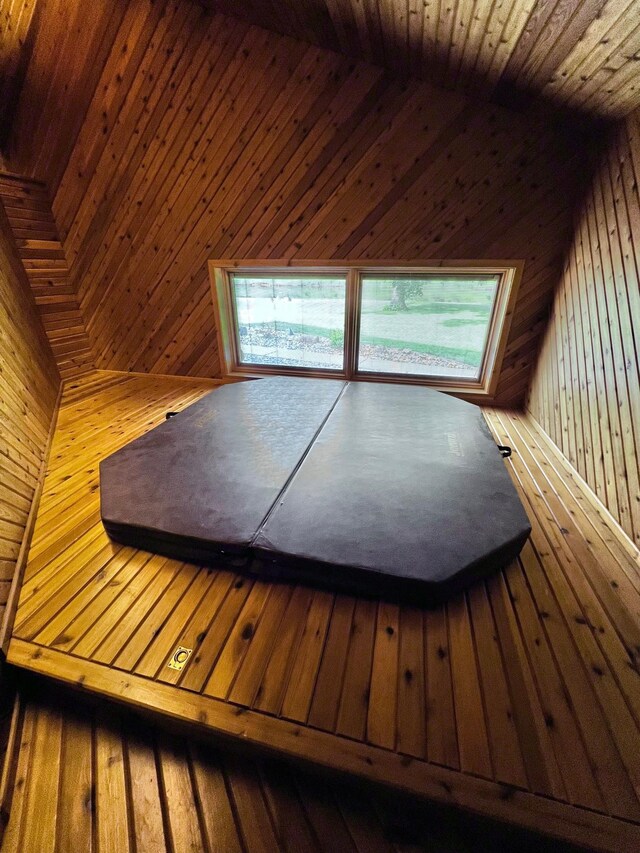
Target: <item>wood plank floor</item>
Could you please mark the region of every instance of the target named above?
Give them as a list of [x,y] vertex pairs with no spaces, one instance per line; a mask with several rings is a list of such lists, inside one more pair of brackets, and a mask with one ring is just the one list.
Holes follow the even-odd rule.
[[[8,814],[1,853],[188,853],[434,853],[492,853],[516,849],[521,853],[564,853],[566,845],[521,830],[380,788],[316,774],[279,760],[251,758],[172,731],[123,710],[99,707],[37,677],[21,678],[11,721],[8,756],[0,792],[3,816]],[[567,844],[566,853],[577,853],[579,848]],[[39,773],[45,759],[49,773]]]
[[[337,781],[276,760],[258,760],[174,733],[123,710],[100,707],[59,689],[53,698],[45,679],[21,678],[11,723],[9,756],[0,793],[3,815],[8,815],[1,853],[300,853],[493,853],[497,850],[517,850],[521,853],[558,853],[558,842],[439,806],[351,781]],[[47,773],[38,772],[46,760]]]
[[[96,372],[66,385],[8,656],[10,662],[80,687],[279,752],[602,849],[615,851],[640,848],[640,557],[630,542],[624,538],[532,420],[518,414],[486,410],[487,419],[499,440],[515,448],[508,466],[532,520],[533,534],[517,563],[435,610],[425,611],[295,586],[254,581],[228,568],[205,570],[116,545],[108,541],[99,519],[98,466],[100,459],[209,390],[211,383]],[[178,644],[195,650],[181,674],[166,665]]]

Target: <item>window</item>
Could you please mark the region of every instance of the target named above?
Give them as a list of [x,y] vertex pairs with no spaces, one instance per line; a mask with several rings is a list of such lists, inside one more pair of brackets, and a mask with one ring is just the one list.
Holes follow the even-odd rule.
[[484,276],[397,274],[389,277],[379,273],[364,273],[362,277],[358,361],[359,371],[368,372],[478,380],[484,354],[500,276],[496,274]]
[[295,268],[275,262],[253,261],[211,262],[220,350],[226,373],[233,376],[285,373],[421,383],[466,395],[492,395],[498,374],[522,263],[481,262],[432,267],[414,265],[402,267],[381,263],[303,262]]
[[243,365],[263,365],[319,369],[344,370],[344,334],[346,291],[346,276],[296,275],[243,273],[230,275],[230,281],[238,347],[238,364]]

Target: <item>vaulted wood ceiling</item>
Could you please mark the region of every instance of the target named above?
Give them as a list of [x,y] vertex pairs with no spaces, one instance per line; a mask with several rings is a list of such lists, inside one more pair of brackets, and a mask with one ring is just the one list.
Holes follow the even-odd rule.
[[270,29],[385,66],[400,74],[416,76],[445,87],[476,93],[512,105],[540,97],[563,106],[610,119],[624,116],[640,104],[640,0],[244,0],[202,0],[212,7]]
[[1,111],[0,132],[0,148],[6,144],[20,91],[33,45],[33,40],[37,28],[34,19],[37,0],[0,0],[0,107]]
[[67,264],[63,247],[58,234],[46,188],[43,184],[0,172],[0,201],[6,215],[6,222],[13,236],[18,257],[21,261],[61,376],[65,378],[92,368],[93,364],[90,345],[79,308],[75,289],[69,285]]
[[[285,35],[385,67],[396,74],[418,78],[510,106],[520,106],[543,100],[597,117],[620,119],[640,105],[640,0],[243,0],[195,0],[204,6]],[[81,6],[90,30],[93,18],[102,14],[101,3],[84,3],[55,0],[0,0],[0,94],[6,120],[11,118],[24,73],[35,46],[34,31],[39,29],[40,10],[50,8],[81,33],[83,25],[76,17]],[[125,0],[109,4],[115,16],[124,12]],[[105,39],[109,39],[109,24],[105,21]],[[6,131],[10,122],[5,120],[0,136]]]
[[[609,116],[633,103],[637,63],[631,61],[636,5],[628,3],[473,4],[472,27],[461,46],[443,26],[449,6],[408,7],[423,16],[420,26],[404,27],[380,0],[374,17],[368,4],[257,2],[242,6],[244,16],[265,25],[263,29],[189,0],[101,0],[90,5],[64,0],[38,0],[29,38],[22,45],[30,54],[8,148],[10,171],[45,184],[51,203],[58,247],[18,246],[28,252],[63,252],[64,281],[39,277],[37,297],[50,313],[44,319],[53,329],[52,313],[74,303],[74,332],[65,338],[63,372],[85,362],[106,368],[203,375],[219,374],[215,324],[205,262],[214,257],[458,259],[463,258],[524,258],[525,272],[498,389],[498,402],[522,401],[571,229],[571,212],[587,174],[590,142],[576,124],[534,110],[517,112],[414,79],[404,80],[380,67],[308,44],[310,39],[385,63],[397,71],[421,73],[440,84],[479,87],[482,93],[502,97],[525,80],[532,91],[552,67],[570,69],[569,56],[587,51],[588,63],[566,71],[565,101]],[[601,64],[616,68],[617,95],[604,92]],[[446,41],[447,56],[434,73],[429,50]],[[451,0],[461,31],[466,4]],[[432,14],[441,22],[434,41],[429,29]],[[409,39],[419,29],[424,38],[419,51]],[[300,38],[269,32],[275,26]],[[349,8],[361,14],[348,25]],[[402,31],[409,41],[388,40]],[[494,26],[501,39],[494,50]]]
[[[184,2],[136,0],[120,5],[93,3],[90,17],[77,5],[70,19],[64,3],[46,0],[41,15],[42,38],[36,42],[14,128],[12,170],[47,183],[66,262],[66,292],[76,296],[97,367],[206,376],[219,374],[215,324],[206,261],[215,257],[456,259],[463,258],[524,258],[526,266],[497,391],[501,403],[522,400],[570,231],[573,202],[584,171],[585,139],[573,129],[487,106],[417,81],[404,85],[381,70]],[[67,361],[77,355],[64,348]]]

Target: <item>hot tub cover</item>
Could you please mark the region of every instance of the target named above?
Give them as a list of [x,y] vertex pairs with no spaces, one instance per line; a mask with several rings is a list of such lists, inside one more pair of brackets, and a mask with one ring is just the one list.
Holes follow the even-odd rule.
[[101,514],[107,533],[119,542],[190,561],[211,563],[224,554],[245,555],[251,571],[366,594],[433,602],[515,559],[530,532],[530,524],[479,407],[425,387],[318,379],[276,377],[224,386],[105,459],[100,466]]

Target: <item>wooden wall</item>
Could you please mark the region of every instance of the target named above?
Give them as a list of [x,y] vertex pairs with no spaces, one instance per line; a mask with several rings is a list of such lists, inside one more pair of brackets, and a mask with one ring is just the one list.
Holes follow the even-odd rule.
[[528,405],[530,411],[636,544],[640,545],[640,209],[638,186],[640,178],[640,112],[636,112],[613,132],[583,204],[577,212],[573,238],[529,394]]
[[70,285],[66,259],[53,217],[46,187],[41,183],[0,172],[0,203],[4,208],[17,252],[23,266],[61,376],[64,380],[79,375],[94,367],[92,353],[75,291]]
[[59,386],[59,379],[54,360],[30,297],[24,273],[7,236],[8,225],[0,208],[0,547],[0,619],[1,623],[35,488],[37,483]]
[[13,139],[22,141],[11,168],[47,182],[68,262],[70,284],[77,293],[98,368],[217,376],[219,365],[206,259],[220,257],[525,258],[526,267],[498,391],[501,403],[522,401],[550,296],[558,277],[570,227],[570,208],[582,162],[580,135],[497,108],[490,108],[417,82],[405,86],[386,77],[383,71],[181,2],[134,0],[126,5],[95,3],[78,40],[73,24],[55,37],[56,19],[45,4],[53,60],[40,43],[36,43]]
[[37,17],[35,13],[38,0],[7,0],[0,3],[0,105],[2,105],[2,120],[0,124],[0,148],[6,144],[32,49]]
[[452,88],[521,104],[523,96],[547,99],[573,109],[610,117],[623,116],[640,103],[640,88],[637,84],[636,54],[640,48],[640,3],[636,0],[534,0],[451,2],[440,0],[344,0],[305,0],[291,0],[240,2],[236,0],[204,0],[208,5],[271,29],[386,66],[402,74],[418,76]]

